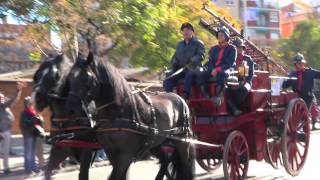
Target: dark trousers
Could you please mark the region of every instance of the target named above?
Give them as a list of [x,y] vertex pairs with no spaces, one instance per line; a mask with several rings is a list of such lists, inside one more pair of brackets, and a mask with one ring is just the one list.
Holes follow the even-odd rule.
[[207,71],[203,71],[197,75],[197,85],[198,85],[203,88],[205,94],[208,94],[209,92],[208,80],[211,78],[215,78],[215,80],[217,87],[217,93],[216,91],[217,96],[220,96],[224,90],[224,86],[227,78],[228,76],[225,72],[221,72],[217,73],[216,77],[212,77],[211,72]]
[[228,96],[234,104],[238,107],[240,107],[242,105],[246,98],[249,92],[249,90],[243,85],[239,85],[239,87],[235,89],[234,89],[230,87],[228,87],[227,92]]
[[300,96],[305,102],[309,110],[310,108],[310,107],[312,104],[313,103],[317,104],[317,100],[316,100],[315,96]]
[[[168,92],[172,92],[173,90],[177,85],[179,81],[179,80],[184,79],[184,91],[185,95],[189,96],[190,95],[192,86],[195,80],[195,75],[193,72],[189,71],[186,70],[177,75],[170,78],[164,80],[163,85],[165,91]],[[174,73],[176,71],[171,71],[166,75],[167,77]]]
[[[197,81],[198,85],[207,85],[207,81],[211,78],[212,78],[211,72],[207,71],[202,71],[204,72],[199,73],[197,77]],[[216,84],[220,86],[224,86],[225,83],[227,78],[227,74],[226,73],[222,71],[223,72],[218,72],[215,78],[216,78]]]

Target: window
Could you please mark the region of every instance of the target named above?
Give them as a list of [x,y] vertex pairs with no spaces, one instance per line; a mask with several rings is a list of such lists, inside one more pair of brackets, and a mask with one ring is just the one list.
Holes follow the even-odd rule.
[[270,35],[270,39],[274,40],[279,39],[280,35],[279,37],[279,32],[271,32]]
[[274,23],[278,23],[279,21],[278,12],[270,12],[270,22]]
[[225,0],[225,4],[231,6],[233,6],[235,4],[234,1],[235,0]]

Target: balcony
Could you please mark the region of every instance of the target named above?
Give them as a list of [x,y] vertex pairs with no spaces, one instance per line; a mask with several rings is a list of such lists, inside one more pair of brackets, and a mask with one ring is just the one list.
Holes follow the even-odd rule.
[[242,0],[240,4],[240,7],[244,7],[244,5],[245,1],[246,1],[246,7],[249,8],[257,8],[267,10],[279,10],[280,8],[279,4],[277,0],[246,0]]
[[250,26],[253,27],[269,28],[273,29],[275,28],[279,28],[280,26],[279,21],[278,23],[274,22],[261,23],[260,21],[247,21],[247,24],[250,28]]

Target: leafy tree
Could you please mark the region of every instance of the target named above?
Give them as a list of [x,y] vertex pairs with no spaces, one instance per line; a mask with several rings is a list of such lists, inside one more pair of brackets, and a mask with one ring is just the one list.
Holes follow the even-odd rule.
[[[201,10],[204,0],[198,0],[107,0],[23,0],[0,0],[0,14],[8,13],[15,16],[18,19],[33,26],[29,33],[34,40],[37,36],[38,41],[47,41],[46,36],[52,28],[59,32],[63,40],[63,47],[74,56],[78,48],[78,42],[86,43],[88,39],[94,39],[102,35],[112,40],[112,46],[102,54],[118,65],[123,57],[130,57],[130,63],[136,66],[147,66],[153,69],[158,69],[168,64],[174,51],[176,43],[181,39],[180,30],[180,25],[184,22],[191,21],[195,26],[197,35],[208,47],[216,42],[214,37],[199,27],[198,23],[200,17],[209,17]],[[231,21],[231,15],[210,3],[210,7]],[[90,47],[95,48],[95,41],[90,41]],[[234,24],[238,25],[238,21],[232,21]]]
[[314,19],[308,21],[304,21],[300,23],[296,26],[295,30],[292,35],[287,39],[281,39],[278,48],[276,49],[277,53],[276,55],[280,58],[284,60],[285,63],[292,66],[292,57],[298,52],[302,53],[305,57],[308,62],[308,65],[319,69],[320,67],[320,51],[317,50],[320,49],[320,25],[319,21],[318,21]]

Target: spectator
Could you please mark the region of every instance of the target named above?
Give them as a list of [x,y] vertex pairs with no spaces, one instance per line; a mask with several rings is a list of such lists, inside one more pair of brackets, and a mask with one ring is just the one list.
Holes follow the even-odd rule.
[[17,85],[17,89],[16,94],[12,97],[14,98],[9,98],[5,97],[3,93],[0,93],[0,136],[4,139],[0,141],[0,146],[3,152],[3,159],[4,173],[6,174],[10,173],[9,164],[10,141],[11,139],[11,129],[14,118],[13,114],[10,109],[19,99],[23,88],[26,87],[26,83],[18,82]]
[[39,169],[37,166],[35,162],[36,143],[38,135],[39,136],[43,136],[43,129],[41,129],[41,126],[42,122],[41,117],[35,110],[31,102],[31,97],[29,96],[25,98],[24,103],[24,111],[21,113],[20,126],[23,135],[24,147],[24,165],[25,171],[28,175],[29,174],[33,172],[39,173]]
[[107,157],[105,152],[104,149],[100,149],[96,151],[96,154],[95,161],[99,162],[107,160]]

